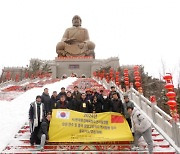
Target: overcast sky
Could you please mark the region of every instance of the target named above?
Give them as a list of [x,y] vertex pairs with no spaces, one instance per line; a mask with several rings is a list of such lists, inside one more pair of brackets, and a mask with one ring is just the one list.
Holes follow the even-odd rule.
[[0,59],[0,67],[7,66],[26,66],[31,58],[50,59],[54,59],[57,55],[55,49],[57,44],[61,39],[65,29],[72,26],[72,17],[77,14],[82,18],[82,26],[88,29],[90,38],[96,45],[95,51],[96,57],[101,59],[110,57],[119,56],[120,61],[120,65],[133,64],[145,65],[145,71],[158,78],[162,68],[161,59],[165,65],[166,72],[170,72],[177,78],[180,67],[180,0],[94,0],[0,0],[0,50],[1,54]]

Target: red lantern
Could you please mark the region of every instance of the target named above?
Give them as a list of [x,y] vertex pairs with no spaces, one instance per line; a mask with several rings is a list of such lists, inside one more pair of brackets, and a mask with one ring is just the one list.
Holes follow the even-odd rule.
[[167,103],[170,108],[173,109],[174,109],[174,108],[177,104],[175,100],[169,100]]
[[129,77],[125,77],[124,79],[125,81],[129,81]]
[[134,74],[134,76],[139,76],[141,74],[137,71],[135,71]]
[[139,67],[137,64],[135,67],[134,65],[134,71],[138,71]]
[[129,81],[126,81],[124,82],[127,87],[129,85]]
[[141,83],[139,82],[135,82],[135,85],[137,88],[141,86]]
[[130,75],[128,73],[124,73],[124,76],[127,77]]
[[171,91],[170,90],[167,94],[166,92],[166,95],[170,100],[174,100],[176,96],[176,93]]
[[163,78],[165,80],[169,83],[172,81],[172,75],[170,73],[166,74]]
[[135,81],[140,81],[141,80],[140,76],[135,76]]
[[124,73],[128,74],[128,69],[124,69]]
[[173,91],[174,89],[174,85],[171,83],[167,83],[165,86],[165,88],[169,91]]

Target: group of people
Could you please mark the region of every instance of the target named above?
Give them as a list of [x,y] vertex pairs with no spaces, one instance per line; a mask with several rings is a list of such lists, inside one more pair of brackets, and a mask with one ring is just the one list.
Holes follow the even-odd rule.
[[36,97],[36,101],[30,104],[29,116],[30,122],[31,135],[30,140],[31,145],[40,144],[40,149],[43,150],[44,144],[49,140],[48,133],[49,125],[51,118],[51,114],[53,109],[68,109],[86,113],[98,113],[111,111],[121,113],[126,119],[128,123],[134,134],[135,146],[138,146],[138,140],[142,135],[148,144],[149,151],[152,151],[153,147],[151,129],[151,125],[145,117],[135,108],[134,103],[130,101],[128,95],[124,95],[124,104],[120,98],[120,94],[116,91],[113,85],[109,94],[107,94],[104,90],[100,90],[100,92],[97,92],[96,89],[88,89],[83,93],[79,92],[78,86],[74,86],[73,91],[67,91],[63,86],[58,94],[57,91],[53,91],[51,98],[49,94],[48,88],[45,88],[43,94]]

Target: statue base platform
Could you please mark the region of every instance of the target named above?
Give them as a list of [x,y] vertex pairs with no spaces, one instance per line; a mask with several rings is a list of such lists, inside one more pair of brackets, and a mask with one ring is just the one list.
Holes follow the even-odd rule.
[[[71,74],[75,74],[78,77],[86,76],[87,78],[93,76],[93,72],[102,68],[107,67],[111,67],[116,70],[120,65],[119,64],[119,58],[117,57],[113,57],[106,59],[94,59],[93,57],[89,56],[77,56],[75,57],[55,57],[55,60],[51,60],[47,61],[39,60],[41,64],[42,62],[43,64],[47,63],[51,67],[52,75],[53,78],[63,78],[61,77],[66,76],[68,77],[73,75]],[[38,61],[38,59],[31,59],[30,63],[33,63],[33,61]]]

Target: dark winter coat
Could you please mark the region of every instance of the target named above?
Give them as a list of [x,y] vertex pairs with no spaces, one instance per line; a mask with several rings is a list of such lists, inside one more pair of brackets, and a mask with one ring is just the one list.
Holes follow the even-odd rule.
[[58,101],[57,102],[57,109],[67,109],[67,101],[61,102],[60,100]]
[[86,100],[82,100],[81,98],[79,105],[80,105],[79,110],[80,112],[89,113],[90,113],[90,102]]
[[60,92],[57,96],[58,101],[63,94],[66,98],[67,96],[66,92]]
[[48,134],[49,128],[49,126],[50,122],[45,118],[41,124],[38,134],[38,138],[41,139],[41,137],[44,133],[46,136],[46,140],[50,139],[49,138]]
[[73,98],[77,101],[80,101],[81,97],[81,93],[79,91],[75,92],[75,90],[72,94]]
[[119,99],[112,99],[111,102],[111,110],[112,112],[116,112],[120,113],[124,115],[124,107],[121,100]]
[[102,112],[102,106],[100,101],[92,101],[90,105],[90,113],[95,113],[93,112],[98,113]]
[[[38,128],[40,127],[40,125],[46,114],[45,108],[43,103],[37,103],[37,109],[35,103],[36,102],[32,102],[30,105],[29,113],[29,117],[30,123],[29,122],[30,127],[30,131],[31,133],[39,129],[36,129],[36,127]],[[38,117],[38,125],[36,126],[34,124],[35,119],[37,119]],[[42,105],[42,114],[41,113],[40,105]],[[36,113],[36,109],[37,111],[37,116]],[[40,115],[41,115],[43,116],[41,118]]]
[[109,98],[107,97],[108,98],[103,98],[102,101],[102,110],[103,112],[107,112],[110,111],[110,102],[111,102]]
[[92,96],[93,98],[92,94],[86,94],[86,100],[88,101],[92,100]]
[[50,110],[52,113],[52,109],[57,109],[57,101],[58,101],[57,97],[55,98],[52,94],[50,101]]
[[45,107],[45,109],[47,113],[50,112],[50,108],[51,110],[50,105],[50,98],[49,94],[45,94],[44,91],[41,97],[41,100]]
[[113,97],[113,93],[117,93],[118,98],[120,99],[120,94],[116,91],[110,91],[108,99],[109,98],[111,101]]
[[67,108],[71,110],[75,110],[75,103],[74,105],[75,101],[73,98],[74,97],[68,97],[66,98],[67,104]]
[[[33,102],[30,104],[29,115],[29,119],[33,121],[36,117],[35,116],[35,111],[36,113],[35,109],[36,111],[35,106],[35,102]],[[38,121],[40,121],[40,105],[41,104],[42,104],[43,109],[43,113],[42,114],[44,118],[46,114],[46,113],[45,109],[44,104],[41,103],[40,104],[37,104],[37,111],[38,117]]]

